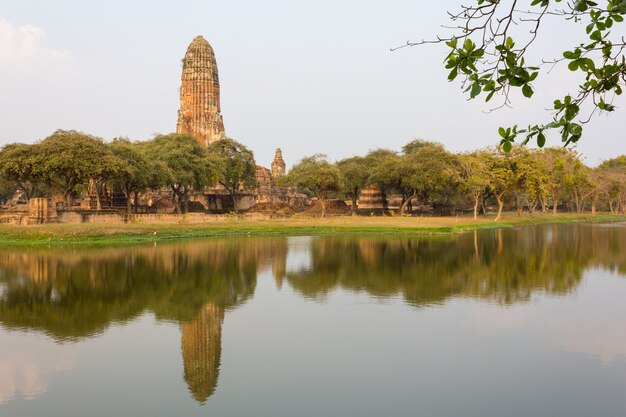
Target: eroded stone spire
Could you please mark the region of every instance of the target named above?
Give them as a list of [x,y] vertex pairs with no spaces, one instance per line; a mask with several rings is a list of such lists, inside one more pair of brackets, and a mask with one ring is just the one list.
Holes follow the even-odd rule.
[[183,59],[183,67],[181,79],[180,98],[180,108],[178,112],[177,133],[187,133],[197,137],[200,142],[206,146],[225,137],[223,121],[220,108],[220,89],[217,65],[213,49],[207,41],[201,36],[197,36],[190,44]]
[[286,171],[286,166],[285,162],[282,157],[282,152],[280,148],[277,148],[275,152],[275,156],[273,161],[271,165],[272,174],[274,178],[278,178],[284,176]]

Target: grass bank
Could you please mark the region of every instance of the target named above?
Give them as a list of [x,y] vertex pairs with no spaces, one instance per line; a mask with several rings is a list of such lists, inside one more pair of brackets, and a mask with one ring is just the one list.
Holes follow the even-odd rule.
[[581,222],[595,222],[626,221],[626,217],[617,215],[600,214],[593,216],[589,214],[541,214],[518,216],[512,212],[504,216],[502,221],[494,222],[492,218],[480,218],[476,221],[469,217],[350,217],[308,218],[261,220],[231,220],[191,225],[181,224],[143,224],[139,223],[119,225],[101,224],[56,224],[21,226],[13,225],[0,225],[0,246],[95,245],[108,245],[137,243],[178,239],[246,235],[317,235],[340,234],[449,234],[462,232],[467,230],[509,227],[524,225]]

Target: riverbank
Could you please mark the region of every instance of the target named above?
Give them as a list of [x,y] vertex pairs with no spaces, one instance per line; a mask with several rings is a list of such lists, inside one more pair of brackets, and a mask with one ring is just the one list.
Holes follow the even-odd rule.
[[469,217],[359,217],[297,218],[262,220],[240,220],[234,219],[216,223],[192,224],[143,224],[139,223],[119,225],[93,224],[88,223],[74,224],[50,224],[25,226],[7,225],[0,225],[0,246],[93,245],[103,245],[124,244],[192,238],[246,235],[320,235],[353,233],[360,234],[450,234],[477,229],[511,227],[523,225],[580,222],[601,222],[626,221],[626,217],[618,215],[600,214],[594,216],[590,214],[541,214],[518,216],[514,213],[506,213],[502,221],[494,222],[492,217],[475,220]]

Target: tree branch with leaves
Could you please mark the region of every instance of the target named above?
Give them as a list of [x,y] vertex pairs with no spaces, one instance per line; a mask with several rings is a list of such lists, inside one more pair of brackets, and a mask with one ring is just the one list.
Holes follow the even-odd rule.
[[[454,25],[446,28],[453,30],[450,36],[439,36],[432,40],[410,41],[398,48],[443,42],[450,50],[444,65],[449,71],[448,80],[453,81],[460,77],[465,92],[473,99],[484,93],[487,103],[497,96],[501,97],[501,102],[495,108],[512,105],[511,90],[519,88],[526,98],[532,97],[535,90],[533,83],[540,75],[542,66],[553,66],[566,61],[568,69],[581,75],[581,82],[576,93],[556,98],[552,108],[552,120],[523,127],[516,126],[499,128],[500,144],[506,152],[512,150],[512,143],[519,137],[523,145],[535,140],[539,148],[545,145],[547,132],[557,130],[565,146],[576,142],[582,137],[583,127],[598,112],[613,112],[616,108],[613,102],[615,96],[621,95],[626,84],[626,39],[617,26],[622,23],[626,14],[626,0],[608,0],[602,1],[580,0],[573,1],[553,0],[532,0],[526,8],[517,0],[476,0],[470,5],[461,7],[460,11],[447,14]],[[556,16],[571,24],[583,22],[587,40],[583,43],[570,45],[563,52],[561,57],[532,64],[527,63],[526,54],[536,42],[548,16]],[[583,114],[583,105],[590,108]]]

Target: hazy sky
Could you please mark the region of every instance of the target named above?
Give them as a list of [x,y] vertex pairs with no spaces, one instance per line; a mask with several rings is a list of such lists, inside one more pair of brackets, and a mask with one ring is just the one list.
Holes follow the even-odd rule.
[[[432,46],[389,51],[390,47],[442,33],[441,25],[447,23],[445,11],[458,9],[459,1],[378,0],[258,1],[118,1],[94,2],[61,0],[51,1],[2,0],[0,23],[0,144],[18,141],[32,143],[60,128],[81,130],[109,140],[120,135],[143,141],[155,134],[175,131],[182,56],[191,40],[200,33],[213,45],[217,59],[221,84],[222,113],[227,134],[252,148],[260,165],[269,166],[275,147],[281,147],[288,166],[307,154],[325,153],[334,160],[382,147],[398,149],[413,138],[437,140],[453,151],[469,150],[497,143],[497,126],[547,121],[550,115],[544,111],[557,97],[574,92],[580,80],[563,68],[558,67],[535,86],[539,90],[532,100],[516,99],[514,108],[490,113],[482,100],[468,102],[457,83],[447,83],[443,63],[446,47]],[[625,99],[614,102],[621,107],[614,115],[597,117],[588,125],[579,148],[590,165],[624,152],[623,137]],[[556,22],[543,28],[537,56],[555,57],[578,37],[579,30]],[[549,143],[559,146],[560,140],[553,134]]]

